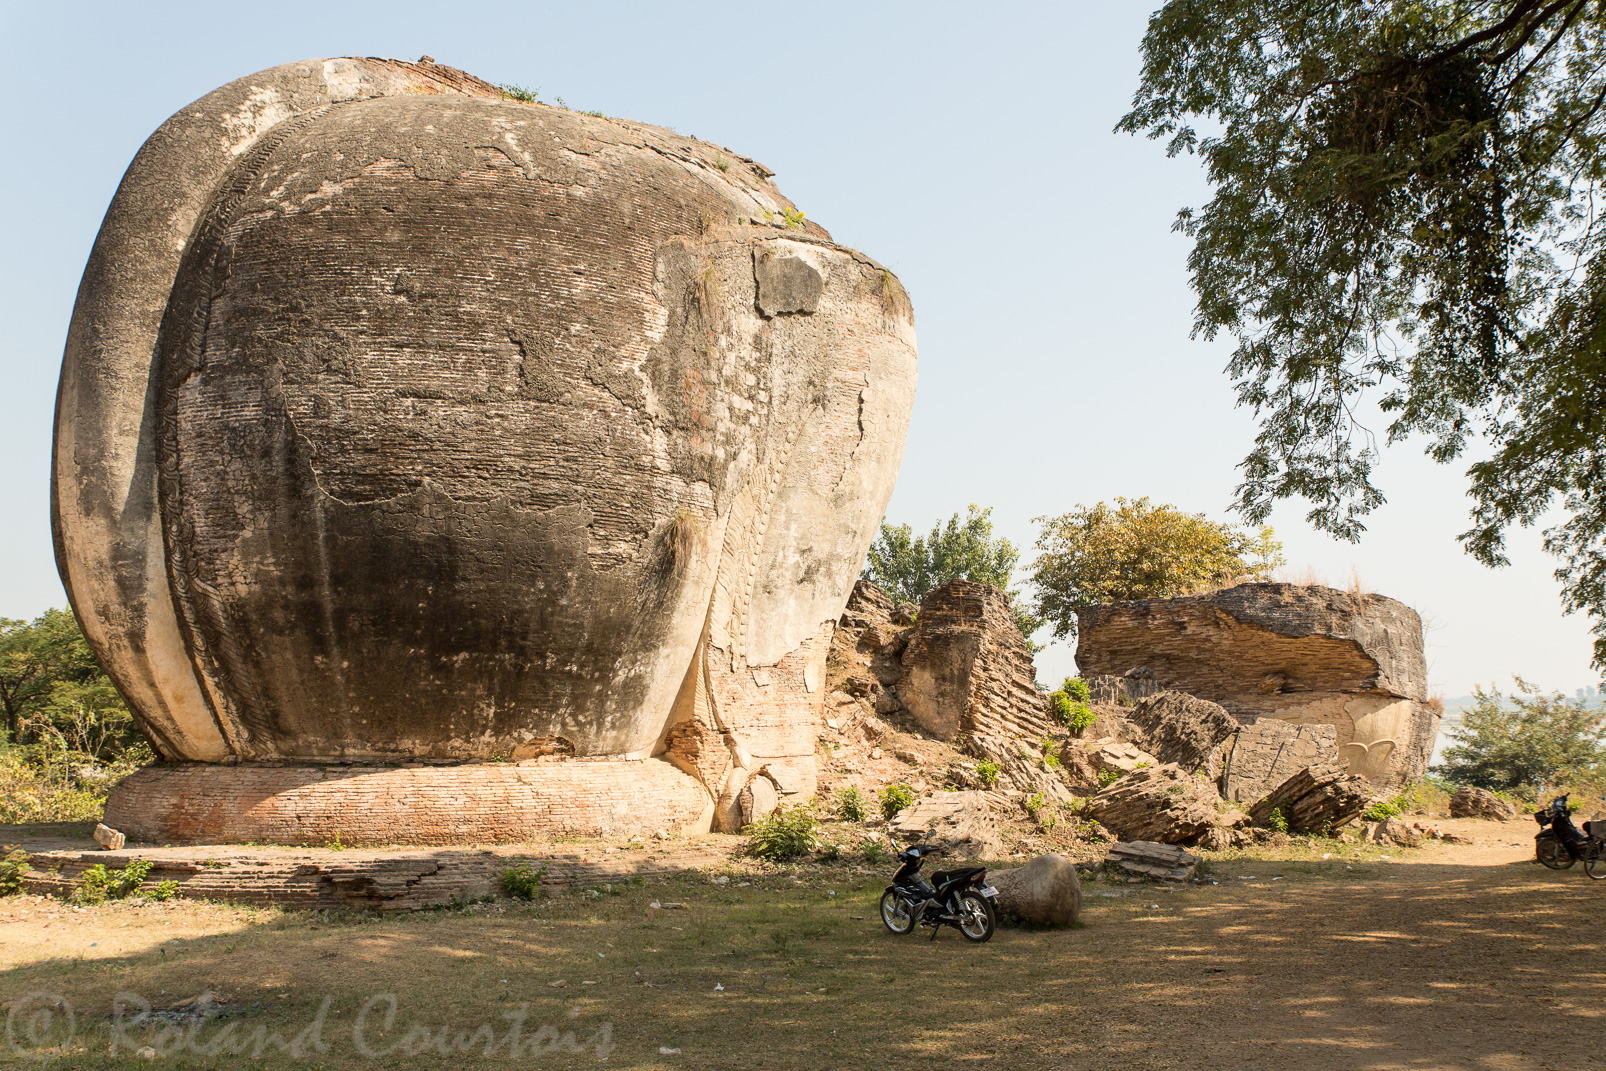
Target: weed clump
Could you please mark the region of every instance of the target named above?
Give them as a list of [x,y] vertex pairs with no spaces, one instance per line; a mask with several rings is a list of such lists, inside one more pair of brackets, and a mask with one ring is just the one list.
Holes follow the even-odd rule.
[[528,862],[522,862],[516,866],[504,869],[502,880],[503,888],[510,897],[527,901],[535,900],[541,896],[541,885],[547,869],[545,865],[533,869]]
[[16,846],[6,848],[4,858],[0,862],[0,896],[7,896],[21,893],[23,886],[23,880],[29,869],[27,852]]
[[902,810],[914,803],[915,796],[911,786],[899,783],[888,785],[884,788],[880,796],[881,809],[883,817],[890,820]]
[[95,864],[81,873],[79,886],[71,897],[73,903],[86,906],[97,905],[109,900],[123,899],[139,889],[151,867],[151,862],[144,860],[134,860],[124,867],[108,869],[104,864]]
[[855,786],[847,786],[838,790],[835,795],[834,806],[837,817],[843,821],[862,822],[867,818],[867,801],[862,792]]
[[816,845],[815,829],[816,819],[811,809],[805,805],[789,808],[781,807],[767,817],[744,828],[750,838],[748,850],[751,855],[772,862],[780,862],[803,857],[813,851]]
[[996,785],[1000,775],[1001,769],[998,763],[989,758],[979,760],[976,769],[978,777],[984,787],[990,788]]
[[1375,800],[1360,816],[1367,821],[1382,821],[1402,814],[1402,809],[1396,801]]
[[498,86],[505,98],[524,103],[539,103],[539,87],[533,90],[517,84],[502,84]]

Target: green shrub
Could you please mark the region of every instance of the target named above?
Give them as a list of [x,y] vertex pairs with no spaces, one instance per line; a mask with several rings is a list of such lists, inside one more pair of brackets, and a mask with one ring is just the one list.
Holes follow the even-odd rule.
[[1398,803],[1394,801],[1375,800],[1360,816],[1366,821],[1381,821],[1401,814],[1402,810]]
[[977,774],[984,787],[991,788],[997,783],[1001,770],[1000,766],[993,760],[985,758],[978,762],[976,769]]
[[1461,726],[1452,732],[1441,764],[1433,772],[1452,783],[1538,796],[1541,790],[1588,780],[1606,773],[1606,714],[1557,693],[1547,693],[1517,677],[1515,690],[1507,697],[1497,689],[1474,688],[1474,706],[1464,711]]
[[136,860],[120,869],[109,869],[102,864],[95,864],[84,871],[80,876],[80,884],[71,897],[73,902],[83,905],[97,905],[109,900],[123,899],[139,889],[151,867],[151,863],[144,860]]
[[148,895],[150,899],[159,902],[164,902],[172,899],[178,894],[179,888],[178,883],[174,880],[165,880],[157,884]]
[[1115,769],[1106,769],[1098,773],[1098,782],[1101,787],[1106,787],[1112,784],[1122,776],[1122,771]]
[[815,816],[807,804],[794,807],[780,807],[767,817],[744,828],[750,839],[748,849],[750,855],[773,862],[780,862],[805,856],[815,849]]
[[538,898],[541,894],[541,886],[547,867],[532,868],[528,862],[522,862],[517,865],[505,869],[502,878],[503,888],[510,897],[530,901]]
[[1288,821],[1282,807],[1272,809],[1268,820],[1268,824],[1271,829],[1276,832],[1286,833],[1288,830]]
[[855,786],[847,786],[837,790],[834,800],[834,810],[839,819],[852,822],[863,822],[867,816],[867,802],[862,792]]
[[0,896],[7,896],[19,893],[23,890],[23,880],[29,869],[27,852],[18,847],[13,846],[6,849],[4,857],[0,862]]
[[900,784],[886,785],[880,796],[880,804],[883,817],[890,820],[899,812],[913,803],[915,798],[913,790],[908,785]]
[[1057,823],[1057,811],[1053,804],[1047,799],[1042,792],[1034,793],[1025,800],[1024,806],[1033,819],[1046,829],[1052,829]]
[[1050,694],[1051,707],[1056,718],[1075,734],[1080,734],[1095,721],[1096,715],[1088,704],[1090,693],[1088,685],[1082,679],[1067,677],[1059,689]]
[[1056,748],[1056,742],[1051,738],[1045,737],[1038,742],[1044,764],[1052,769],[1060,769],[1061,763]]

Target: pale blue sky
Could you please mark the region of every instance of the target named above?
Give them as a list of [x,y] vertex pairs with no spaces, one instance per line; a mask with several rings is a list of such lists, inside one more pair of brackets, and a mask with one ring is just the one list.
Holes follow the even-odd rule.
[[[1186,241],[1169,232],[1175,209],[1207,198],[1195,163],[1167,160],[1159,145],[1111,133],[1134,88],[1147,4],[689,3],[326,4],[292,9],[210,3],[44,5],[0,0],[0,38],[9,42],[10,98],[0,170],[0,302],[9,328],[0,346],[6,386],[0,468],[0,616],[31,616],[64,600],[51,556],[47,501],[51,413],[60,352],[80,272],[110,195],[139,144],[172,112],[224,82],[279,63],[332,55],[431,56],[491,80],[540,87],[544,99],[662,124],[733,148],[774,168],[779,186],[836,237],[892,266],[912,294],[920,340],[920,387],[903,469],[888,517],[923,528],[971,502],[993,506],[999,530],[1031,551],[1032,517],[1119,495],[1146,496],[1223,519],[1253,428],[1222,372],[1229,346],[1189,341],[1192,301],[1185,274]],[[1514,539],[1514,567],[1493,573],[1467,560],[1453,539],[1468,523],[1461,470],[1434,466],[1410,446],[1387,454],[1379,470],[1390,499],[1360,546],[1337,544],[1304,526],[1298,503],[1273,518],[1293,564],[1347,585],[1353,568],[1368,587],[1415,605],[1427,621],[1433,686],[1453,696],[1514,672],[1566,692],[1593,681],[1586,621],[1561,617],[1552,565],[1531,532]],[[1045,680],[1072,670],[1070,651],[1057,644],[1038,658]]]

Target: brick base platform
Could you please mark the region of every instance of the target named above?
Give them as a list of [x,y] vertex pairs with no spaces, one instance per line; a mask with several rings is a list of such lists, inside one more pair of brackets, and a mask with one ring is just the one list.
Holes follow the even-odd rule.
[[431,845],[526,842],[538,834],[697,833],[709,830],[714,805],[699,783],[667,762],[651,759],[634,761],[571,760],[522,764],[388,767],[382,766],[234,765],[181,764],[146,767],[116,786],[107,802],[104,822],[136,842],[160,844]]

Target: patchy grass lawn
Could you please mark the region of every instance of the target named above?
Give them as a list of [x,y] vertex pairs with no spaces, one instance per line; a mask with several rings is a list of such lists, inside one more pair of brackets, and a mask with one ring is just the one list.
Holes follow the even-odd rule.
[[[0,902],[0,992],[14,1064],[45,1067],[300,1068],[823,1068],[1578,1068],[1606,1066],[1591,1038],[1606,1016],[1606,884],[1529,865],[1530,839],[1490,823],[1506,840],[1412,852],[1314,841],[1211,857],[1204,869],[1208,884],[1177,889],[1104,880],[1086,884],[1084,923],[1064,930],[1001,928],[990,945],[972,946],[947,929],[935,941],[887,934],[875,916],[884,873],[845,866],[800,868],[794,873],[694,873],[527,904],[506,901],[408,916],[301,914],[191,902],[78,909],[28,896]],[[143,1001],[164,1010],[210,990],[223,1012],[200,1026],[129,1024]],[[70,1005],[74,1035],[63,1037]]]

